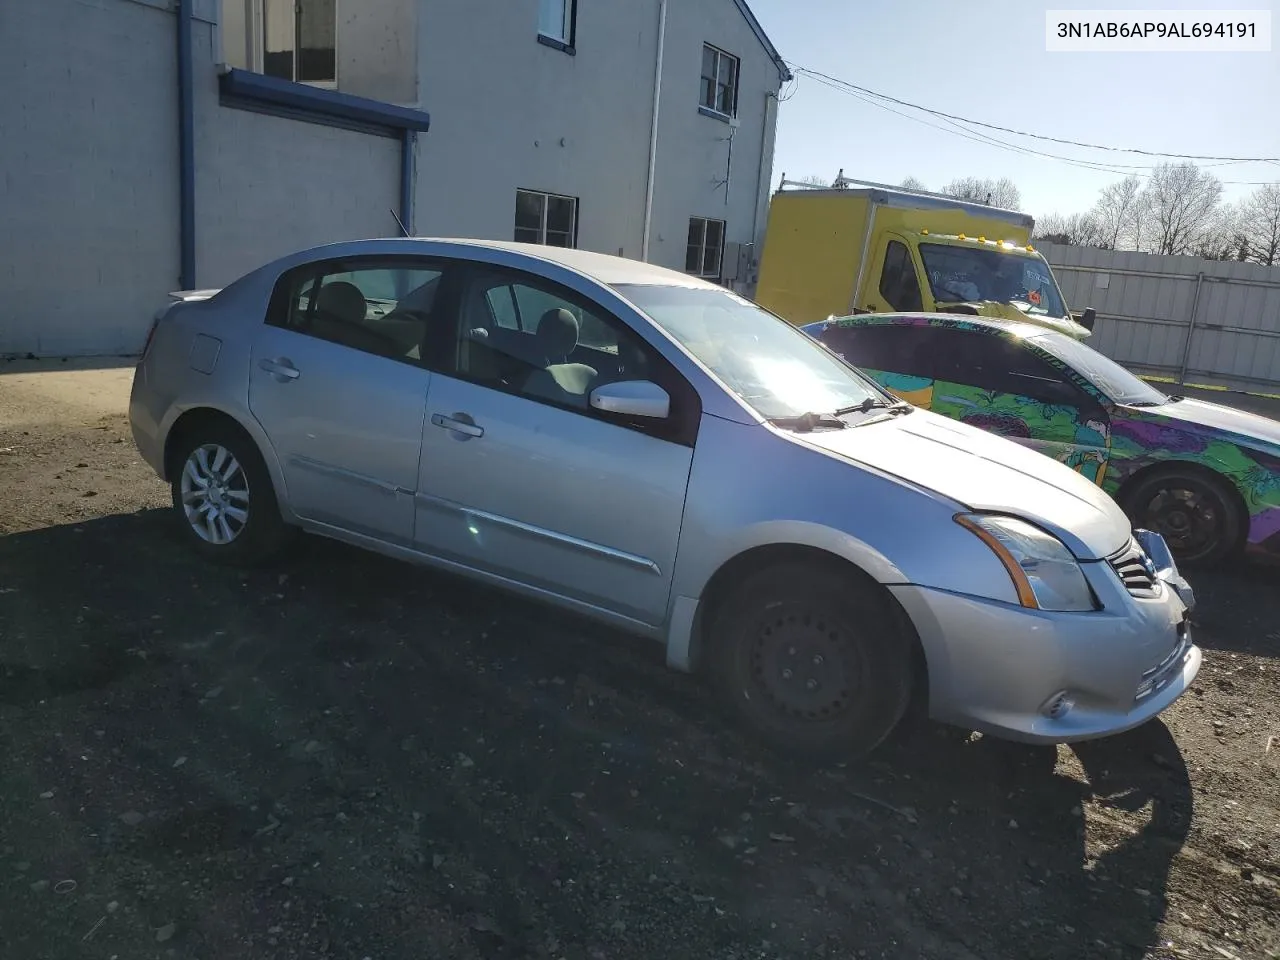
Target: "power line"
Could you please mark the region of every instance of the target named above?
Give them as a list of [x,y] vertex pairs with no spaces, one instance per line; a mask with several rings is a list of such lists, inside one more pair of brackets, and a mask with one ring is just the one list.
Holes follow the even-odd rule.
[[1242,157],[1172,153],[1104,145],[1047,136],[975,120],[920,105],[869,89],[815,70],[788,63],[793,74],[802,74],[882,100],[930,114],[941,118],[1027,138],[1090,149],[1175,159],[1238,162],[1259,162],[1278,163],[1280,159],[1275,157]]
[[[1109,164],[1078,158],[1068,157],[1011,143],[959,125],[966,122],[991,129],[992,125],[954,118],[949,114],[932,110],[887,97],[882,98],[914,108],[941,119],[955,129],[950,129],[892,108],[870,97],[880,96],[869,92],[864,96],[864,88],[804,68],[792,67],[793,73],[806,75],[827,87],[853,97],[859,101],[948,134],[984,145],[1025,155],[1050,159],[1089,170],[1121,176],[1135,176],[1150,180],[1153,174],[1146,172],[1155,169],[1149,165]],[[1269,162],[1280,166],[1280,161],[1249,158],[1220,159],[1221,165],[1246,162]],[[1222,181],[1224,185],[1259,186],[1277,185],[1275,181]],[[797,91],[793,90],[788,99]]]

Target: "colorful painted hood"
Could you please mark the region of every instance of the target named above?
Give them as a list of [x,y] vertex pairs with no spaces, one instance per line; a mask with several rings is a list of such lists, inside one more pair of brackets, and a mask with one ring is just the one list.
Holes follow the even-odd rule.
[[1248,448],[1258,449],[1268,453],[1280,455],[1280,421],[1245,411],[1197,399],[1187,398],[1158,407],[1142,409],[1144,413],[1161,415],[1175,421],[1206,429],[1218,437]]

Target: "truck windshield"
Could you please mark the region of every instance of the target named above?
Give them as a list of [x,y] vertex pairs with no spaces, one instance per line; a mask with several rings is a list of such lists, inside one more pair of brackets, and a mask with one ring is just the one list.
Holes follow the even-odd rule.
[[1068,315],[1047,264],[1043,260],[988,248],[922,243],[919,248],[935,302],[946,303],[988,300],[1016,305],[1026,313],[1061,318]]
[[757,305],[726,290],[657,285],[619,284],[616,292],[630,300],[714,374],[726,386],[765,419],[800,417],[807,413],[828,414],[869,401],[893,401],[870,380],[865,379],[811,337]]

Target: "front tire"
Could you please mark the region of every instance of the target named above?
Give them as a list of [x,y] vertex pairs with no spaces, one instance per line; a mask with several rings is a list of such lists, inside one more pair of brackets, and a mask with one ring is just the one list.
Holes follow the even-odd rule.
[[281,517],[270,476],[255,443],[239,430],[227,424],[214,422],[197,426],[184,436],[174,458],[171,490],[174,513],[184,541],[206,559],[226,565],[249,566],[263,562],[280,551],[291,533]]
[[1134,526],[1145,528],[1164,536],[1179,566],[1201,567],[1217,563],[1234,553],[1241,543],[1246,519],[1236,497],[1224,481],[1211,474],[1176,467],[1160,470],[1139,478],[1123,494],[1121,501]]
[[874,750],[893,730],[907,710],[911,691],[910,641],[890,611],[889,598],[853,571],[839,571],[822,565],[790,564],[762,570],[748,577],[717,607],[710,630],[710,667],[719,693],[739,720],[761,738],[780,750],[817,760],[858,758]]

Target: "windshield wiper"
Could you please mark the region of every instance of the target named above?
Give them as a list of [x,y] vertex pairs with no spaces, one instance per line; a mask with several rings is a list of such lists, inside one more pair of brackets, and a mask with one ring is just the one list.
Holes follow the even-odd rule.
[[797,416],[777,417],[771,418],[766,422],[787,429],[793,429],[799,432],[809,432],[820,427],[838,429],[845,429],[848,425],[845,421],[829,415],[808,412]]
[[868,397],[858,404],[840,408],[834,412],[834,416],[839,417],[855,412],[866,413],[874,409],[884,409],[893,414],[905,413],[913,409],[911,405],[903,401],[888,403],[878,397]]

